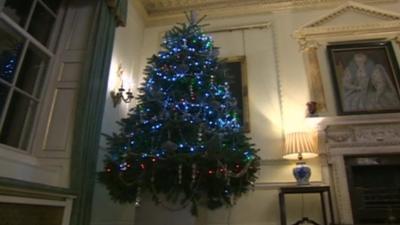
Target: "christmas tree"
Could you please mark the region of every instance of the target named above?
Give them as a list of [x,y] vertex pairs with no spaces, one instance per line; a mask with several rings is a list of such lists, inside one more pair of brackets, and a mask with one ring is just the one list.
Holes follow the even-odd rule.
[[115,201],[122,203],[138,203],[141,191],[150,192],[155,203],[179,203],[184,207],[190,204],[194,215],[199,205],[212,209],[233,205],[238,197],[252,189],[259,166],[259,158],[256,154],[257,151],[244,134],[240,126],[236,101],[230,94],[227,74],[218,58],[218,49],[214,47],[211,37],[203,33],[200,21],[195,19],[192,12],[186,24],[179,24],[166,33],[162,44],[163,50],[149,59],[145,72],[145,81],[139,89],[140,93],[137,97],[137,105],[132,109],[127,117],[118,122],[121,127],[119,132],[107,137],[108,143],[108,153],[105,159],[105,169],[99,173],[99,181],[104,184]]

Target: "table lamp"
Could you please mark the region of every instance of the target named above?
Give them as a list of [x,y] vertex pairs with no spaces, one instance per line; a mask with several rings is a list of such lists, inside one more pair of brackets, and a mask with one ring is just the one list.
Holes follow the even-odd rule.
[[283,158],[291,160],[298,160],[295,167],[293,169],[293,174],[296,179],[298,185],[309,185],[309,179],[311,175],[311,168],[302,160],[305,159],[313,158],[318,156],[318,151],[315,142],[312,137],[310,133],[306,132],[292,132],[294,133],[289,133],[285,135],[285,144],[284,149]]

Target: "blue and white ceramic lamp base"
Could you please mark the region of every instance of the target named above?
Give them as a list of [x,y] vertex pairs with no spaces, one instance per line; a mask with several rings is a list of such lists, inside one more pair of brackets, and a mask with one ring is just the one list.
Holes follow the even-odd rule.
[[297,183],[297,185],[308,185],[310,184],[309,180],[310,180],[311,173],[311,169],[304,161],[300,161],[296,163],[296,167],[293,168],[293,174],[296,179]]

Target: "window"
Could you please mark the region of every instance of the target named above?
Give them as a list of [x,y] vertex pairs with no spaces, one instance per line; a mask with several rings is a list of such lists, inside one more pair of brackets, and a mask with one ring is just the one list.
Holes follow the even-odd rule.
[[232,95],[236,98],[237,104],[239,111],[239,116],[241,124],[245,132],[250,132],[249,115],[248,91],[247,83],[246,64],[245,57],[231,57],[224,59],[226,68],[226,73],[229,74],[228,80],[230,88]]
[[58,12],[61,0],[6,0],[0,8],[0,116],[0,144],[23,150],[28,150],[31,141],[33,130],[41,101],[41,98],[49,68],[54,57],[53,48],[55,36],[55,27],[59,17]]

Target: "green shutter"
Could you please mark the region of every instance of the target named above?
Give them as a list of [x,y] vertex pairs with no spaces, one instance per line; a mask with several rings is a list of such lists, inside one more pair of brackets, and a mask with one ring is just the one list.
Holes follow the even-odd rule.
[[74,203],[73,211],[71,221],[71,225],[86,225],[90,224],[91,209],[94,187],[96,180],[96,164],[98,155],[101,127],[106,97],[108,78],[115,34],[115,28],[119,25],[123,25],[126,17],[127,9],[127,0],[122,0],[116,1],[116,7],[110,7],[109,0],[99,1],[100,12],[97,17],[97,26],[96,31],[92,36],[92,43],[87,66],[87,71],[84,75],[81,82],[75,125],[73,147],[71,171],[71,182],[72,188],[78,195]]

